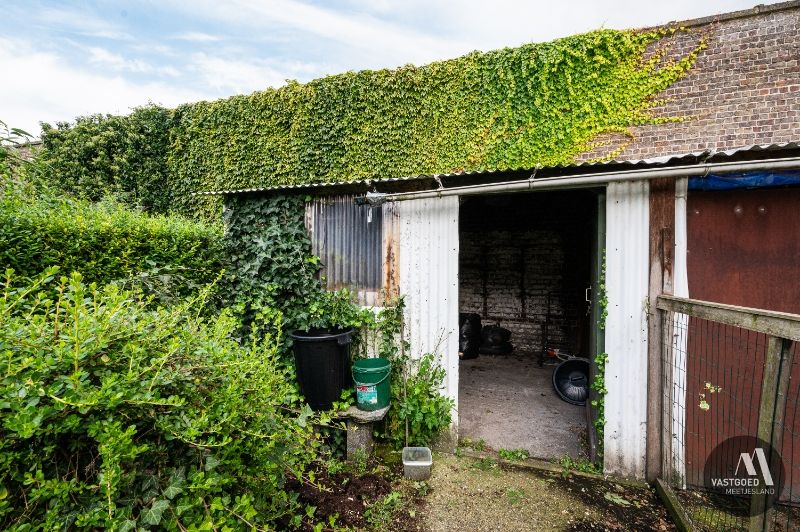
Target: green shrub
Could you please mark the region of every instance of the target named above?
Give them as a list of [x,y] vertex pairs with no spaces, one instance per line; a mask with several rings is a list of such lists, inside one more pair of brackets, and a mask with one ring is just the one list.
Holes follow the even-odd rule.
[[166,213],[170,211],[172,196],[168,181],[166,164],[172,111],[152,104],[135,109],[128,116],[94,115],[80,117],[73,123],[58,123],[55,128],[48,124],[42,124],[42,144],[41,158],[50,182],[61,190],[77,197],[97,201],[109,195],[115,196],[130,205],[152,212]]
[[[54,269],[29,284],[18,285],[8,271],[0,288],[0,528],[14,530],[96,528],[235,529],[274,524],[298,524],[303,512],[297,511],[296,496],[283,488],[287,472],[298,478],[313,456],[316,444],[307,409],[299,415],[286,415],[285,404],[294,387],[276,359],[280,314],[255,317],[253,324],[264,340],[239,343],[230,338],[239,325],[227,312],[207,321],[197,317],[197,301],[155,310],[116,285],[87,286],[78,273],[53,283]],[[50,298],[52,284],[56,285],[57,298]]]
[[132,210],[114,202],[92,204],[87,201],[48,196],[32,197],[36,192],[19,180],[4,179],[0,184],[0,270],[11,268],[20,276],[31,278],[49,266],[58,266],[64,273],[79,271],[87,282],[105,283],[116,280],[135,282],[162,294],[183,296],[216,279],[222,269],[223,251],[221,231],[218,226],[194,222],[175,216],[152,216]]
[[430,446],[442,432],[450,426],[453,400],[442,395],[442,385],[446,372],[438,363],[437,358],[432,354],[425,354],[418,360],[407,359],[403,361],[397,359],[393,361],[392,371],[397,374],[392,380],[390,389],[391,399],[391,406],[386,418],[383,436],[397,449],[407,446]]

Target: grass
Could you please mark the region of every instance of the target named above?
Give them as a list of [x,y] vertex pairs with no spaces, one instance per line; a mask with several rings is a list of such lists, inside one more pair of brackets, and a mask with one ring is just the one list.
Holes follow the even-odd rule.
[[436,453],[431,478],[428,482],[430,490],[421,509],[422,528],[433,532],[458,530],[672,530],[666,512],[654,492],[646,487],[617,486],[615,482],[604,479],[574,475],[565,478],[557,471],[516,466],[505,461],[500,463],[493,457],[466,457]]

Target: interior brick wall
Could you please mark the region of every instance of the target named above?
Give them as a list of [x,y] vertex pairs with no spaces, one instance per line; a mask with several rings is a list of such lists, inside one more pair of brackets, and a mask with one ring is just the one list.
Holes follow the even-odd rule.
[[469,199],[461,205],[459,263],[460,311],[480,314],[483,325],[498,323],[511,331],[516,354],[538,355],[541,350],[543,327],[547,319],[549,298],[550,313],[548,331],[548,345],[575,353],[580,333],[579,321],[585,318],[584,291],[590,279],[591,243],[595,198],[582,192]]
[[679,23],[688,30],[667,39],[671,57],[686,55],[704,37],[709,46],[699,56],[695,65],[688,74],[657,97],[668,99],[664,104],[654,108],[653,113],[657,116],[686,118],[682,122],[632,127],[633,141],[619,135],[609,137],[610,147],[584,154],[580,160],[595,158],[630,142],[616,159],[633,160],[712,149],[717,151],[756,144],[782,143],[800,141],[800,8],[800,1],[758,7],[745,11]]

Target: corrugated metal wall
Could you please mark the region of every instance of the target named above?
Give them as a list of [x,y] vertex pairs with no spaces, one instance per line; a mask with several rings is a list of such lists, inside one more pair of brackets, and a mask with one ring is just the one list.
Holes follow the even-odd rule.
[[605,349],[609,356],[605,378],[607,393],[605,403],[604,469],[608,473],[641,478],[645,473],[647,382],[647,320],[645,303],[648,297],[649,277],[649,186],[647,181],[609,183],[607,188],[606,205],[606,290],[609,304],[605,328]]
[[[459,199],[454,197],[402,201],[395,205],[399,219],[400,244],[399,248],[400,290],[406,301],[406,328],[413,353],[416,357],[429,352],[440,355],[440,362],[446,369],[445,393],[458,403],[458,252],[459,243],[458,222]],[[457,419],[454,414],[454,426]]]
[[328,290],[335,290],[346,287],[354,292],[360,302],[366,305],[374,305],[378,303],[382,283],[383,207],[356,206],[353,196],[321,197],[306,206],[306,219],[312,242],[312,252],[321,258],[322,266],[321,274],[325,279]]
[[[357,293],[359,302],[368,306],[380,305],[400,294],[406,298],[406,338],[410,343],[413,356],[418,357],[429,352],[439,355],[441,364],[447,371],[444,392],[457,402],[458,380],[458,198],[427,199],[391,203],[375,208],[356,206],[353,195],[318,199],[308,204],[306,212],[307,226],[311,235],[313,253],[321,257],[328,290],[348,287]],[[367,354],[374,354],[374,340],[367,339],[364,348]]]

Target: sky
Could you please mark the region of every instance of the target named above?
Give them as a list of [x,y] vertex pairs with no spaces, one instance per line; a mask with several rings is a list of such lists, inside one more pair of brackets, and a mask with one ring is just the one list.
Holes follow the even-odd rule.
[[299,0],[87,1],[65,2],[32,0],[5,3],[0,10],[0,120],[38,136],[41,122],[71,121],[77,116],[95,113],[126,114],[131,108],[152,102],[171,107],[181,103],[214,99],[283,85],[287,79],[304,81],[349,70],[391,68],[411,63],[417,65],[462,55],[474,50],[484,51],[531,42],[540,42],[600,28],[634,28],[749,8],[763,0],[674,0],[667,2],[608,0],[515,1],[511,0],[411,0],[329,1]]

